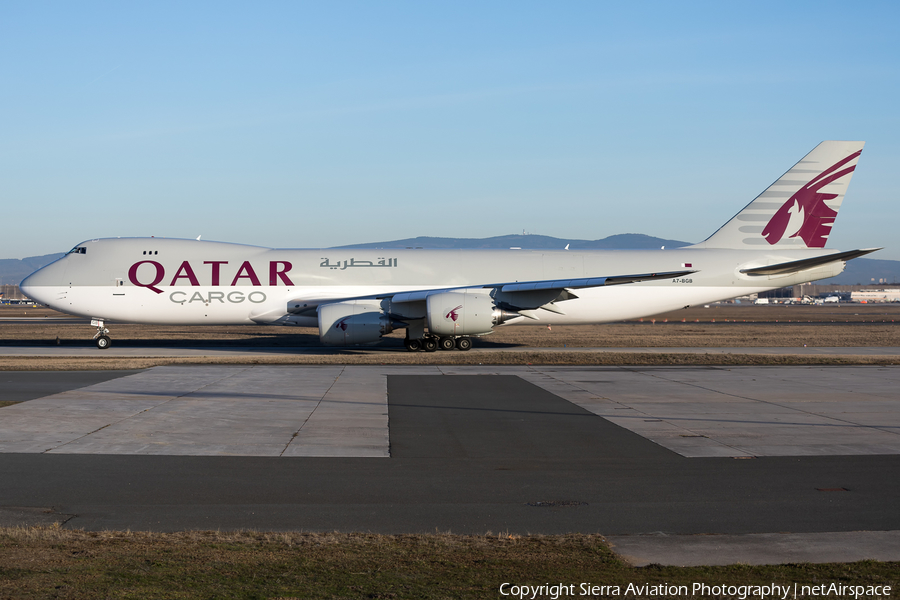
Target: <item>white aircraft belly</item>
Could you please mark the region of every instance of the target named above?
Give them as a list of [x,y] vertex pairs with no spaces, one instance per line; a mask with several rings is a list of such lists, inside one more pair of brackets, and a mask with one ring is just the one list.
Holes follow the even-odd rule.
[[701,286],[691,287],[682,287],[651,285],[642,286],[612,286],[578,290],[579,298],[557,303],[557,307],[565,312],[563,315],[541,310],[535,312],[539,320],[518,319],[509,325],[584,324],[614,322],[642,317],[680,309],[686,306],[692,306],[759,292],[769,288],[746,288]]
[[74,288],[66,287],[44,288],[44,296],[53,300],[47,304],[55,309],[71,314],[107,320],[152,324],[221,325],[266,324],[274,322],[288,313],[288,303],[301,304],[304,297],[319,300],[373,295],[381,293],[425,289],[421,286],[406,286],[386,288],[382,286],[332,286],[289,288],[282,287],[180,286],[161,288],[161,294],[139,287],[85,286]]
[[[376,295],[389,291],[379,286],[285,288],[217,287],[171,287],[158,294],[142,288],[97,286],[76,288],[63,287],[47,290],[55,300],[50,306],[62,311],[87,317],[149,324],[232,325],[272,323],[289,313],[289,303],[300,307],[304,298],[326,299]],[[560,302],[556,306],[566,314],[540,310],[535,313],[539,320],[519,319],[509,325],[582,324],[613,322],[676,310],[684,307],[757,292],[767,288],[754,287],[740,288],[725,286],[620,285],[577,290],[579,298]],[[400,290],[392,287],[390,291],[414,291],[421,288],[414,286],[405,286]]]

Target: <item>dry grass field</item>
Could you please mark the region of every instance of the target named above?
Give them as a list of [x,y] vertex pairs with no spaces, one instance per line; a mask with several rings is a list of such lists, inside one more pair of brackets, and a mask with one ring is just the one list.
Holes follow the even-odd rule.
[[[817,306],[789,305],[760,306],[723,304],[691,308],[639,320],[590,326],[554,326],[550,320],[539,325],[499,327],[495,332],[476,341],[476,347],[489,348],[520,346],[540,348],[564,347],[795,347],[804,345],[825,347],[900,346],[900,304],[857,304]],[[186,326],[142,325],[110,323],[115,345],[140,346],[178,346],[321,347],[316,328],[257,326]],[[52,344],[88,345],[94,331],[84,319],[71,318],[50,309],[26,309],[3,307],[0,311],[0,345]],[[386,337],[380,346],[386,348],[402,347],[403,331]],[[28,320],[1,321],[9,316]]]
[[[691,586],[698,581],[708,585],[751,586],[776,583],[790,587],[821,582],[861,585],[898,586],[898,563],[866,561],[856,563],[705,567],[631,567],[615,555],[600,535],[520,536],[501,534],[467,536],[444,534],[418,535],[381,535],[358,533],[179,532],[174,533],[70,531],[53,527],[45,528],[0,528],[0,598],[243,598],[298,599],[445,598],[474,599],[502,597],[499,587],[504,582],[536,586],[549,583],[575,584],[575,593],[561,597],[605,597],[609,594],[583,593],[579,582],[620,587],[620,596],[688,598],[693,594],[625,593],[629,584],[641,586]],[[554,597],[549,593],[540,593],[539,598]],[[704,597],[740,597],[708,594]]]
[[[691,308],[640,320],[588,326],[553,326],[551,321],[535,326],[498,327],[493,334],[475,340],[475,352],[407,353],[403,347],[403,331],[389,335],[377,345],[337,350],[321,346],[316,328],[257,326],[182,326],[109,324],[115,348],[193,348],[214,347],[259,349],[251,362],[273,364],[720,364],[885,364],[885,359],[876,357],[796,357],[790,349],[809,347],[900,347],[900,304],[802,306],[784,305],[763,306],[725,304]],[[0,308],[0,346],[53,346],[90,348],[94,329],[83,319],[71,318],[50,309]],[[144,357],[129,359],[106,357],[98,350],[97,355],[78,359],[47,359],[8,357],[0,361],[0,369],[35,369],[138,368],[162,364],[191,363],[247,363],[247,357],[197,358],[174,358]],[[655,354],[635,352],[560,351],[555,349],[601,349],[678,348],[682,347],[707,348],[721,347],[734,348],[775,347],[786,349],[781,356]],[[278,355],[261,351],[266,348],[279,350]]]

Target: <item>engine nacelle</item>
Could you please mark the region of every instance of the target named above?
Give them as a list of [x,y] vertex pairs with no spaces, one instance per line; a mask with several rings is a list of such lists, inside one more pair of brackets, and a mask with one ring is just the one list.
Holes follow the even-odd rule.
[[445,336],[474,335],[489,333],[502,316],[502,311],[495,308],[493,299],[487,292],[475,291],[464,292],[446,292],[429,295],[426,300],[427,308],[427,323],[429,331],[434,335]]
[[318,309],[318,319],[320,339],[324,344],[332,346],[340,346],[362,344],[376,342],[384,335],[393,332],[392,320],[382,311],[379,301],[346,301],[320,305]]

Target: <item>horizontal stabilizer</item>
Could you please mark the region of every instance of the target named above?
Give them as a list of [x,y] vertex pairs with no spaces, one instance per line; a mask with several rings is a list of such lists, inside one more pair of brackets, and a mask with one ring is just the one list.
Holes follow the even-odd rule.
[[763,276],[778,275],[799,272],[837,261],[845,261],[860,257],[881,249],[882,248],[872,248],[870,249],[862,249],[836,253],[817,257],[803,259],[765,266],[746,269],[743,269],[739,272],[749,275],[756,275]]

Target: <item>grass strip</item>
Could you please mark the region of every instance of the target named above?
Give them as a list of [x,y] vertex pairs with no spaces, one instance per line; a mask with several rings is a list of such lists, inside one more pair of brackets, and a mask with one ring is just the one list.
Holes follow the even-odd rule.
[[624,593],[629,583],[640,585],[691,585],[696,582],[717,585],[811,584],[826,582],[860,585],[891,585],[895,591],[900,580],[900,563],[866,561],[854,563],[707,567],[632,567],[617,558],[600,535],[525,536],[499,535],[469,536],[445,534],[407,535],[222,532],[152,533],[66,530],[57,526],[26,528],[0,528],[0,598],[390,598],[500,598],[499,586],[506,581],[519,585],[572,584],[619,585]]

